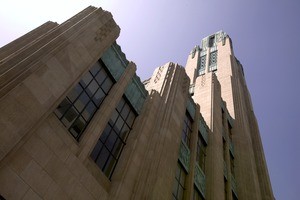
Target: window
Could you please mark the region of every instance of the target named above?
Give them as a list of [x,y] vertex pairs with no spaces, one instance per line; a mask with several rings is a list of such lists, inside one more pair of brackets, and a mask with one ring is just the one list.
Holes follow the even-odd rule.
[[195,186],[194,188],[193,196],[193,200],[204,200],[204,199],[201,194],[198,190],[198,188],[197,190]]
[[238,200],[238,199],[234,192],[232,192],[232,199],[234,200]]
[[224,199],[227,200],[228,199],[227,194],[228,196],[227,185],[228,183],[226,179],[224,177]]
[[232,143],[232,127],[228,121],[227,120],[228,125],[229,135],[230,142]]
[[216,51],[214,51],[210,53],[209,56],[209,70],[211,71],[215,71],[217,68],[217,54],[218,52]]
[[211,36],[209,39],[209,45],[208,43],[209,47],[213,47],[215,42],[215,36]]
[[106,176],[107,176],[110,180],[116,165],[119,159],[129,133],[132,128],[136,115],[133,110],[127,102],[124,97],[123,97],[116,108],[111,117],[107,125],[98,141],[91,154],[91,157],[95,162],[101,169]]
[[192,129],[192,119],[188,113],[186,113],[184,121],[184,124],[182,132],[182,139],[186,144],[189,148],[190,146],[190,140]]
[[205,165],[206,149],[206,144],[200,133],[198,133],[197,149],[196,154],[196,160],[199,165],[201,168],[204,173],[205,171]]
[[226,142],[224,138],[223,139],[223,147],[222,145],[223,149],[223,157],[224,163],[226,160],[226,156],[227,152],[226,151]]
[[176,200],[181,200],[183,199],[185,186],[186,173],[180,163],[178,163],[176,172],[175,181],[172,194],[173,198],[171,199]]
[[235,176],[234,167],[235,169],[234,163],[234,159],[232,155],[230,153],[230,161],[231,173],[234,178]]
[[225,113],[223,109],[224,108],[221,109],[222,113],[222,120],[223,130],[225,126],[225,120],[226,118]]
[[100,60],[92,66],[92,67],[74,87],[69,93],[65,99],[60,103],[54,112],[55,114],[63,124],[69,131],[74,138],[78,141],[96,111],[100,106],[106,96],[113,85],[113,80],[110,76],[106,71],[106,68],[103,62]]
[[205,73],[206,61],[206,55],[200,57],[200,61],[198,75],[203,75]]

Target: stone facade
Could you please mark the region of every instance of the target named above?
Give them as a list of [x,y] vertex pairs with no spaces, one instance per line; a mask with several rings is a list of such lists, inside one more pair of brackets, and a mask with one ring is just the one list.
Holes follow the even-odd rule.
[[[226,199],[232,199],[230,190],[240,199],[274,199],[266,164],[257,123],[253,110],[250,95],[245,82],[243,67],[234,55],[233,48],[230,37],[225,33],[221,31],[202,39],[202,47],[195,47],[191,54],[189,55],[186,67],[187,74],[193,80],[192,84],[194,93],[193,96],[194,101],[200,105],[200,110],[212,132],[210,139],[212,145],[208,148],[211,154],[213,163],[209,172],[213,178],[209,179],[208,186],[212,187],[209,194],[210,199],[224,199],[224,187],[228,187]],[[201,56],[206,56],[206,61],[204,73],[199,75],[200,62]],[[223,161],[224,159],[224,169],[227,165],[228,176],[225,186],[222,180]],[[217,60],[214,67],[211,62],[213,52],[217,52]],[[227,150],[225,157],[222,148],[222,137]],[[233,164],[230,158],[234,161],[234,172],[231,172],[229,166]]]
[[[199,198],[210,199],[273,199],[272,192],[264,157],[257,124],[251,104],[250,96],[246,86],[241,65],[234,56],[229,37],[221,31],[217,33],[214,47],[205,48],[209,41],[209,37],[204,40],[201,48],[196,46],[188,57],[186,68],[171,62],[157,68],[150,79],[143,82],[135,75],[136,65],[129,61],[116,43],[120,30],[109,13],[99,8],[89,7],[60,25],[52,22],[48,22],[0,49],[0,111],[0,197],[7,199],[144,199],[181,199],[190,200]],[[218,48],[217,69],[211,73],[207,67],[199,77],[199,60],[205,50],[209,52],[213,48]],[[125,115],[119,107],[122,101],[126,101],[130,113],[134,113],[136,117],[132,126],[121,136],[130,114]],[[91,96],[80,112],[76,102],[84,103],[85,99],[69,100],[78,85],[85,90],[77,95],[87,94]],[[104,90],[106,80],[111,80],[111,85],[99,104],[95,104],[99,90]],[[99,88],[91,95],[92,83],[97,83]],[[120,118],[125,122],[120,129],[116,128]],[[95,78],[84,86],[87,75]],[[76,121],[80,118],[85,119],[86,127]],[[178,168],[185,178],[178,178]],[[105,72],[101,80],[97,79],[101,72]],[[95,66],[101,66],[100,71],[95,72]],[[119,111],[118,120],[112,121]],[[87,120],[84,111],[91,115]],[[88,105],[95,105],[93,110],[89,109]],[[62,105],[67,99],[68,107]],[[64,120],[70,120],[71,127]],[[211,61],[207,57],[206,66]],[[99,152],[94,159],[94,152]],[[117,139],[112,139],[115,133]]]

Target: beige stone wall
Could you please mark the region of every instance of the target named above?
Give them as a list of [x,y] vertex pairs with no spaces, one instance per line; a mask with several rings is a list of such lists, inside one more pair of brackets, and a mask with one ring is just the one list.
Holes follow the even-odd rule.
[[[118,179],[120,182],[118,189],[116,185],[116,193],[111,193],[114,199],[171,199],[172,192],[177,164],[178,156],[178,151],[180,143],[184,116],[185,116],[186,104],[188,93],[189,80],[185,73],[183,68],[173,63],[169,63],[156,69],[147,87],[150,94],[145,104],[144,110],[139,117],[136,122],[128,140],[128,144],[124,150],[124,157],[128,158],[124,163],[120,163],[115,171],[120,177],[115,176],[112,181]],[[122,168],[123,172],[118,171],[118,168]]]
[[224,178],[223,167],[222,128],[221,93],[221,88],[216,76],[212,73],[209,73],[202,76],[197,77],[195,83],[195,90],[193,98],[195,102],[200,105],[200,111],[208,126],[211,130],[211,132],[208,136],[208,140],[205,175],[206,173],[206,199],[224,199]]
[[[10,47],[16,47],[23,44],[22,39],[15,41],[13,45],[9,45],[1,51],[1,55],[7,55],[1,62],[1,69],[5,75],[1,76],[0,123],[1,132],[0,137],[0,194],[7,199],[106,199],[109,194],[111,183],[89,157],[90,153],[112,113],[123,94],[136,69],[134,63],[129,63],[120,80],[116,83],[89,125],[78,144],[52,112],[66,95],[80,79],[83,74],[100,58],[103,53],[118,37],[120,29],[114,22],[110,13],[95,8],[89,7],[61,25],[53,27],[43,26],[22,38],[29,43],[22,49],[12,51]],[[37,33],[41,33],[40,37],[35,37]]]
[[[224,46],[219,43],[218,46],[219,53],[218,62],[219,67],[217,74],[219,80],[222,86],[222,97],[227,104],[227,107],[230,113],[235,119],[235,125],[233,129],[233,141],[235,149],[236,159],[236,177],[238,185],[238,190],[240,198],[247,199],[274,199],[268,174],[262,146],[260,139],[259,131],[257,125],[253,111],[251,100],[246,84],[244,76],[242,71],[242,67],[239,62],[234,56],[229,38],[227,38]],[[243,187],[243,185],[247,185],[247,187]]]
[[[222,120],[219,116],[222,116],[221,111],[221,101],[225,100],[225,107],[229,115],[234,119],[234,123],[232,131],[232,137],[234,149],[235,177],[237,184],[238,199],[274,199],[265,161],[264,155],[257,124],[253,110],[250,96],[246,84],[241,65],[234,55],[230,38],[226,36],[225,43],[219,41],[216,45],[218,52],[217,69],[215,77],[206,69],[206,75],[198,76],[192,84],[195,84],[193,100],[200,105],[200,110],[208,125],[211,129],[213,135],[209,137],[210,144],[209,147],[210,156],[208,156],[208,162],[211,162],[211,173],[208,173],[208,186],[213,188],[208,195],[208,199],[222,199],[224,194],[224,188],[223,177],[220,171],[223,166],[221,162],[223,159],[221,156],[223,151],[221,141],[222,129],[225,129],[225,136],[228,142],[228,127],[221,124]],[[192,72],[196,68],[197,57],[192,59],[189,55],[186,67],[187,74],[191,77],[195,76]],[[230,165],[229,154],[226,155],[225,161],[229,175],[228,176],[226,188],[230,193],[232,181],[230,175]],[[207,58],[206,68],[208,68],[209,52]],[[230,144],[226,141],[226,149],[228,150]],[[228,194],[228,199],[231,199],[231,194]],[[222,190],[216,189],[217,188],[222,188]]]
[[[20,38],[0,49],[0,184],[0,194],[7,199],[156,199],[171,199],[180,148],[183,123],[189,98],[188,90],[191,83],[195,86],[193,98],[196,104],[190,150],[190,167],[185,184],[184,200],[192,200],[195,177],[196,149],[199,125],[198,121],[202,115],[209,128],[205,174],[206,180],[206,199],[217,200],[225,198],[225,186],[228,190],[227,199],[232,199],[231,194],[233,180],[230,175],[230,150],[228,125],[221,122],[229,120],[230,116],[234,118],[233,135],[235,169],[238,199],[274,199],[268,175],[257,123],[253,110],[250,97],[240,65],[234,56],[229,38],[226,38],[225,45],[221,42],[217,44],[218,54],[218,69],[216,73],[206,72],[204,76],[195,77],[199,55],[199,50],[189,55],[186,70],[177,64],[170,62],[156,69],[146,85],[149,94],[128,138],[111,180],[107,178],[89,156],[108,121],[134,75],[136,68],[135,64],[130,62],[120,78],[115,84],[87,127],[79,142],[74,139],[53,113],[53,111],[66,95],[104,52],[118,37],[120,30],[113,20],[111,14],[99,8],[89,7],[60,25],[48,22]],[[227,167],[227,184],[224,186],[224,162]],[[226,139],[226,157],[223,157],[223,139]],[[222,116],[222,106],[225,113]],[[208,56],[206,66],[208,68]]]

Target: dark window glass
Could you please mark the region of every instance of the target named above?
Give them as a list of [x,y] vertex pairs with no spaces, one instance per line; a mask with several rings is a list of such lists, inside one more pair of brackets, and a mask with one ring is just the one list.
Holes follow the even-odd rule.
[[104,79],[106,80],[101,84],[101,86],[103,90],[103,91],[107,93],[110,89],[112,84],[113,84],[112,80],[107,78],[108,79]]
[[198,75],[203,75],[205,73],[206,61],[206,55],[202,56],[201,55],[200,59]]
[[59,105],[55,111],[54,111],[55,113],[59,118],[62,117],[63,114],[67,112],[66,111],[70,108],[72,104],[71,103],[68,99],[64,99]]
[[107,73],[103,70],[101,70],[95,77],[97,82],[99,83],[97,84],[102,84],[105,79],[106,79],[107,75]]
[[92,97],[98,89],[99,87],[98,83],[94,80],[92,80],[86,89],[87,92],[90,97]]
[[[73,137],[78,140],[91,119],[96,111],[100,106],[106,96],[113,85],[113,80],[110,76],[106,71],[106,68],[103,62],[100,60],[94,64],[90,70],[83,76],[79,83],[74,86],[67,96],[60,104],[54,112],[60,120],[68,129]],[[106,82],[99,83],[96,78],[101,72],[102,78]]]
[[232,142],[232,128],[229,122],[227,122],[228,124],[229,137],[231,144]]
[[[123,148],[126,142],[127,137],[132,127],[133,122],[136,117],[136,114],[134,114],[133,110],[127,102],[123,97],[116,108],[111,117],[107,125],[98,141],[91,154],[91,157],[95,162],[101,169],[106,176],[110,179],[120,156]],[[130,124],[126,123],[130,120]],[[132,113],[134,115],[129,115]]]
[[74,137],[75,138],[76,138],[81,134],[84,129],[86,125],[86,121],[81,117],[80,117],[76,119],[72,125],[69,130],[70,130],[70,131]]
[[182,140],[186,143],[189,148],[190,146],[190,140],[192,129],[192,119],[188,113],[186,113],[183,127],[182,134]]
[[181,164],[178,163],[177,166],[175,178],[175,182],[173,186],[173,190],[172,193],[173,199],[178,200],[182,200],[184,195],[185,185],[186,173],[181,165]]
[[195,186],[194,188],[193,196],[193,200],[204,200],[204,199],[201,194],[198,190],[198,188],[197,190]]
[[76,111],[81,112],[87,104],[89,102],[90,98],[88,96],[84,91],[75,102],[74,105],[74,107],[78,110]]
[[225,162],[226,158],[226,153],[227,155],[226,146],[226,142],[224,138],[223,139],[223,159]]
[[201,133],[198,133],[197,149],[196,154],[196,160],[199,165],[204,173],[205,173],[205,166],[206,150],[206,142],[205,144],[203,137],[202,139]]
[[216,51],[214,51],[210,53],[209,56],[209,70],[211,71],[215,71],[217,68],[217,58],[218,52]]
[[228,198],[227,195],[228,197],[227,185],[228,183],[226,179],[225,178],[224,176],[224,192],[225,200],[229,199]]
[[95,94],[92,99],[93,101],[96,105],[97,106],[99,106],[102,102],[106,95],[103,91],[102,89],[98,89],[96,93]]
[[126,120],[126,123],[129,125],[127,126],[132,126],[133,123],[135,118],[135,115],[133,111],[131,111],[128,116]]
[[94,76],[96,76],[98,72],[99,72],[102,66],[101,66],[99,62],[96,62],[90,70],[91,74]]
[[84,88],[88,85],[93,78],[90,72],[87,72],[82,78],[80,82],[80,83],[83,87]]
[[76,100],[81,93],[83,89],[82,88],[80,84],[77,84],[70,92],[67,96],[70,101],[73,102]]
[[231,153],[230,155],[230,163],[231,173],[234,178],[235,176],[235,170],[234,167],[235,169],[234,163],[234,159]]
[[91,101],[90,101],[82,113],[82,115],[86,121],[89,121],[90,119],[93,115],[97,108],[96,108],[95,104]]
[[232,199],[234,200],[238,200],[238,199],[234,192],[232,192]]
[[209,47],[213,47],[215,42],[215,36],[211,36],[209,39]]
[[63,116],[61,120],[64,125],[68,128],[70,127],[73,122],[74,122],[78,115],[79,115],[77,111],[74,107],[70,107],[68,110]]

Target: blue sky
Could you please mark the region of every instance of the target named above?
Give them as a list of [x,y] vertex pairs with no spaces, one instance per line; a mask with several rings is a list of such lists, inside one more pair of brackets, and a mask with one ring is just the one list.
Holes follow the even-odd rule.
[[300,87],[299,81],[300,67],[299,51],[300,41],[300,0],[253,0],[249,1],[231,0],[156,0],[149,1],[137,0],[92,0],[38,1],[30,0],[26,1],[12,0],[8,2],[2,2],[0,9],[0,23],[1,31],[0,46],[4,45],[49,20],[56,21],[60,23],[64,21],[89,5],[93,5],[112,12],[115,20],[121,28],[121,33],[118,42],[121,46],[128,59],[134,61],[138,67],[137,74],[143,79],[150,77],[155,68],[170,61],[185,65],[187,56],[192,48],[200,43],[202,38],[220,30],[227,32],[232,39],[235,55],[243,65],[247,84],[251,94],[254,108],[259,125],[274,194],[277,200],[299,200],[300,172],[300,127]]

